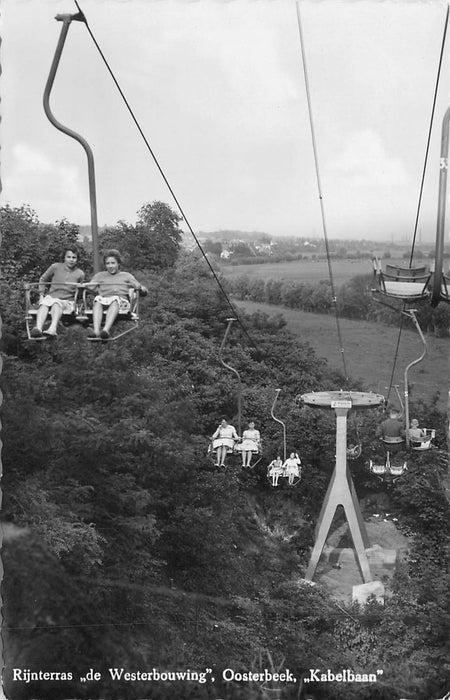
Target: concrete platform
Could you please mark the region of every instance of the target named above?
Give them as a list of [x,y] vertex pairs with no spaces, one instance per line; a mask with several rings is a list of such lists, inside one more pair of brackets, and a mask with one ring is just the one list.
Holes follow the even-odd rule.
[[[330,534],[321,556],[314,579],[314,581],[325,586],[336,599],[352,602],[354,588],[364,584],[357,562],[356,555],[352,545],[347,523],[344,523]],[[382,600],[389,595],[389,581],[392,577],[401,558],[408,548],[408,540],[398,531],[393,522],[382,518],[370,518],[365,524],[371,545],[366,551],[373,582],[377,581],[383,588]],[[364,598],[366,591],[360,588],[360,600]],[[378,585],[377,590],[381,600],[380,590]]]

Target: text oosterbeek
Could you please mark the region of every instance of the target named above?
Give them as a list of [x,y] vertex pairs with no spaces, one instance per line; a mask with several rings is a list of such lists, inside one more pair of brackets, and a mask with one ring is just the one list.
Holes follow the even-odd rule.
[[265,669],[261,672],[237,672],[230,668],[228,668],[223,670],[222,675],[223,680],[227,681],[244,682],[250,681],[257,682],[268,682],[272,681],[277,682],[295,683],[297,680],[293,674],[287,669],[281,673],[273,673]]

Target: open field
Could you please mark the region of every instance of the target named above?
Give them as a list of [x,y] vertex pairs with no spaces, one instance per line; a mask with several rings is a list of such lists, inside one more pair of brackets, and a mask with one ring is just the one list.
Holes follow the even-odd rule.
[[[221,265],[220,269],[224,277],[232,279],[245,275],[251,278],[276,279],[294,280],[298,282],[318,282],[323,279],[329,279],[328,265],[326,261],[313,261],[299,260],[288,262],[242,265]],[[333,278],[335,283],[339,285],[358,275],[373,273],[373,268],[371,260],[337,260],[332,262]],[[398,262],[392,260],[389,262]],[[402,263],[406,261],[397,261]]]
[[[398,336],[398,327],[340,318],[341,331],[348,374],[353,378],[362,382],[367,390],[386,394],[385,388],[389,384]],[[250,313],[260,310],[270,315],[282,313],[287,322],[287,328],[302,340],[309,342],[319,356],[326,358],[329,364],[342,372],[343,364],[337,336],[335,315],[322,315],[287,309],[283,307],[248,301],[235,301],[236,306]],[[441,395],[439,404],[440,410],[446,410],[450,373],[450,340],[427,335],[427,354],[422,363],[412,368],[409,373],[410,399],[421,398],[428,400],[440,390]],[[408,363],[420,356],[423,347],[417,332],[403,329],[393,384],[400,384],[400,391],[403,395],[404,379],[404,370]]]

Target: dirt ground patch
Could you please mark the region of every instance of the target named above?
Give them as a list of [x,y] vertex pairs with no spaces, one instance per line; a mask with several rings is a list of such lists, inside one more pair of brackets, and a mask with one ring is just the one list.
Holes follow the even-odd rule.
[[[353,586],[364,582],[360,572],[347,523],[343,523],[329,534],[323,553],[314,577],[314,581],[325,586],[334,598],[351,603]],[[407,539],[397,528],[390,516],[384,513],[370,515],[365,521],[366,530],[371,545],[370,549],[366,550],[373,579],[382,581],[389,595],[389,581],[392,577],[398,563],[408,550],[409,543]]]

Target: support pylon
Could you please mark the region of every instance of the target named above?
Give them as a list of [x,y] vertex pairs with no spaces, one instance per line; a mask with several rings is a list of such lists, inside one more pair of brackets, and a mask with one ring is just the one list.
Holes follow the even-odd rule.
[[302,399],[307,405],[334,408],[336,416],[336,457],[335,468],[321,510],[316,528],[316,538],[305,578],[309,581],[313,578],[329,532],[336,510],[339,505],[343,507],[349,527],[355,550],[358,564],[365,583],[372,581],[366,550],[370,544],[351,475],[347,465],[347,413],[354,406],[361,408],[378,406],[384,401],[384,397],[375,394],[359,392],[318,392],[303,395]]

